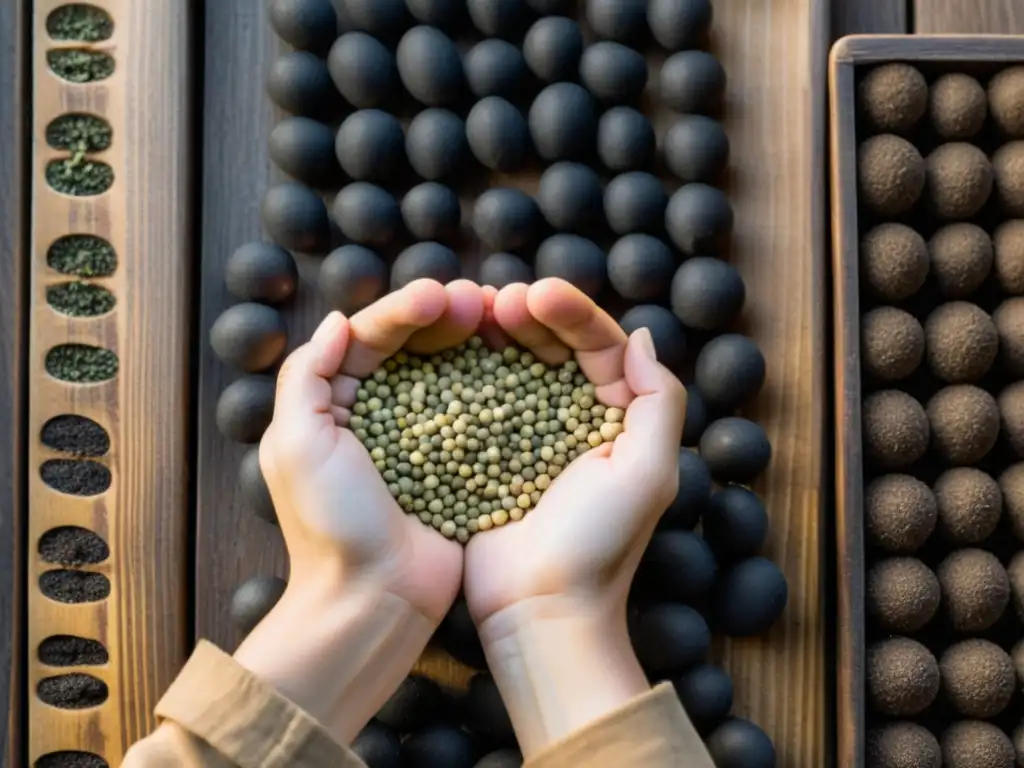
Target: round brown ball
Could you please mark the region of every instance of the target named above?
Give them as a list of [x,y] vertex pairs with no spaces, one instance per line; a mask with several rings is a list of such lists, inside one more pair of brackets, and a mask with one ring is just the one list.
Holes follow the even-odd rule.
[[865,234],[860,243],[860,258],[861,272],[868,288],[879,298],[889,301],[899,301],[910,297],[923,286],[929,271],[929,256],[927,246],[921,235],[906,225],[895,223],[884,223],[874,227]]
[[937,504],[932,491],[921,481],[908,475],[892,474],[878,477],[866,488],[864,505],[866,529],[870,540],[875,546],[892,553],[912,553],[922,547],[936,526]]
[[924,114],[928,105],[928,85],[922,73],[914,67],[905,63],[891,63],[874,67],[862,80],[859,89],[859,107],[870,128],[878,132],[905,133],[911,131]]
[[881,714],[898,717],[915,715],[925,710],[934,700],[940,687],[940,674],[937,661],[930,651],[919,642],[905,637],[894,637],[878,642],[867,650],[867,688],[874,709]]
[[867,765],[873,768],[941,768],[941,749],[937,739],[924,727],[915,723],[903,721],[889,723],[871,730],[867,737]]
[[1024,138],[1024,66],[1015,66],[1003,70],[995,75],[990,81],[988,87],[988,98],[993,121],[1006,136],[1013,138]]
[[1011,652],[1011,658],[1014,665],[1016,675],[1020,684],[1024,687],[1024,638],[1016,643]]
[[868,139],[861,144],[858,153],[858,176],[861,199],[869,207],[881,215],[896,216],[912,208],[921,195],[925,185],[925,162],[917,149],[907,140],[892,134],[882,134]]
[[1012,735],[1012,740],[1017,759],[1017,766],[1024,766],[1024,723],[1022,723],[1016,727]]
[[1015,669],[1009,654],[994,643],[983,639],[969,639],[957,643],[946,649],[939,660],[942,686],[945,696],[956,711],[964,716],[982,719],[992,718],[1001,713],[1008,706],[1016,687]]
[[1001,203],[1005,212],[1014,217],[1024,216],[1024,141],[1019,140],[1005,144],[996,151],[992,158],[992,168],[995,185]]
[[937,480],[933,489],[937,505],[939,529],[951,544],[962,546],[980,543],[995,531],[1002,513],[1002,494],[998,484],[990,475],[977,469],[968,467],[958,467],[945,471]]
[[1004,388],[1000,394],[998,400],[1002,431],[1012,448],[1020,458],[1024,458],[1024,381],[1019,381]]
[[946,140],[963,140],[971,138],[979,132],[984,124],[987,112],[987,102],[985,90],[975,78],[961,73],[949,73],[941,76],[932,83],[929,95],[929,112],[933,128],[940,137]]
[[967,633],[981,632],[989,628],[1002,617],[1010,600],[1010,581],[1007,572],[995,556],[986,551],[978,549],[962,549],[952,553],[941,562],[936,571],[942,592],[946,615],[955,631]]
[[918,559],[909,557],[894,557],[877,562],[870,570],[867,577],[867,607],[869,615],[875,620],[880,628],[888,632],[913,633],[925,626],[934,616],[940,602],[941,591],[937,576]]
[[951,142],[939,146],[929,154],[926,164],[928,185],[933,209],[938,216],[947,219],[966,219],[977,213],[988,199],[992,189],[993,177],[992,167],[985,153],[974,145],[962,142]]
[[939,453],[950,465],[957,466],[975,464],[987,455],[995,445],[999,434],[1000,418],[998,406],[992,395],[976,386],[964,384],[945,387],[938,392],[928,401],[927,412],[933,444]]
[[1005,371],[1013,377],[1024,377],[1024,297],[1013,297],[1004,301],[996,310],[993,315],[993,319],[999,338],[999,358]]
[[915,371],[923,359],[925,348],[925,335],[921,324],[908,312],[894,307],[882,306],[871,310],[863,316],[861,326],[861,351],[863,368],[870,374],[882,380],[893,381],[905,378]]
[[941,739],[941,745],[943,760],[943,768],[1014,768],[1015,755],[1012,743],[1003,731],[990,723],[974,720],[968,720],[955,723],[945,730]]
[[884,390],[872,394],[863,402],[863,431],[862,436],[865,452],[869,460],[886,469],[894,469],[908,466],[920,458],[927,449],[930,435],[928,416],[919,402],[909,395],[899,390]]
[[992,240],[986,232],[976,225],[964,222],[958,222],[943,226],[935,232],[928,244],[931,270],[941,295],[953,299],[967,297],[981,286],[991,271],[994,258]]
[[[1024,550],[1014,555],[1006,569],[1015,611],[1019,619],[1024,620]],[[1015,650],[1015,658],[1024,663],[1024,640],[1018,646],[1021,650],[1020,657]],[[1019,669],[1024,669],[1021,665]]]
[[924,329],[927,347],[927,356],[930,369],[935,376],[948,383],[970,383],[978,381],[989,371],[995,360],[998,352],[998,334],[991,318],[975,304],[961,301],[942,304],[934,309],[925,321]]
[[996,275],[1004,291],[1013,295],[1024,295],[1024,220],[1017,219],[1004,222],[996,228],[993,234],[994,266]]
[[1024,461],[1013,465],[1004,471],[999,478],[999,485],[1003,498],[1004,508],[1016,536],[1019,540],[1024,541]]

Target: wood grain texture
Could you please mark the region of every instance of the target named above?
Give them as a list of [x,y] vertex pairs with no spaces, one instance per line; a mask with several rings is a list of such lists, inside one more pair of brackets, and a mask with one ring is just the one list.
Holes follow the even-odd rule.
[[908,31],[907,5],[909,0],[831,0],[831,32],[833,40],[849,34],[890,33],[904,33]]
[[914,0],[914,33],[919,34],[1024,34],[1024,5],[1018,0]]
[[[28,475],[29,506],[28,609],[28,760],[63,749],[92,751],[116,766],[129,746],[154,728],[153,708],[184,662],[186,656],[188,504],[187,455],[190,221],[190,36],[188,0],[161,0],[142,5],[124,0],[94,0],[115,20],[112,38],[91,46],[48,40],[45,17],[63,0],[37,0],[34,14],[33,159],[29,430]],[[92,234],[109,240],[118,255],[118,271],[102,282],[117,298],[115,309],[99,317],[73,318],[58,314],[46,301],[46,287],[68,279],[47,268],[46,253],[53,240],[68,234]],[[96,420],[110,433],[111,451],[101,459],[113,475],[110,488],[98,496],[72,496],[55,491],[41,481],[40,465],[54,455],[38,439],[41,426],[49,419],[69,412]],[[109,121],[114,135],[110,148],[96,156],[114,170],[114,186],[93,198],[57,194],[43,179],[47,163],[68,153],[48,147],[44,134],[51,119],[72,112],[95,114]],[[37,584],[42,573],[52,569],[37,552],[37,541],[47,530],[67,524],[94,530],[110,545],[109,559],[84,569],[103,573],[112,583],[109,598],[95,603],[65,604],[44,597]],[[115,378],[99,384],[67,384],[45,373],[46,351],[63,342],[103,346],[119,355],[119,369]],[[101,706],[75,710],[57,709],[42,702],[35,690],[43,677],[76,672],[91,674],[107,683],[110,697]],[[115,59],[115,74],[99,83],[73,84],[57,78],[47,66],[47,49],[83,47],[106,51]],[[101,641],[109,651],[110,662],[101,666],[52,668],[35,659],[36,649],[43,638],[67,633]]]

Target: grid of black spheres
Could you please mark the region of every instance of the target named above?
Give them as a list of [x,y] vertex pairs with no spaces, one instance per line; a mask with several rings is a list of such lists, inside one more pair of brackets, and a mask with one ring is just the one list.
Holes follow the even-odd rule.
[[[623,329],[650,328],[661,360],[690,380],[686,430],[679,456],[680,491],[648,548],[631,597],[631,629],[636,651],[652,680],[671,680],[721,768],[774,766],[774,748],[760,727],[731,716],[732,683],[725,671],[706,662],[712,630],[739,637],[763,633],[773,624],[786,604],[787,586],[780,569],[759,554],[768,530],[763,502],[748,487],[770,462],[771,448],[759,424],[731,415],[759,393],[765,379],[765,358],[752,340],[730,331],[745,304],[745,287],[737,271],[722,258],[732,227],[732,208],[716,184],[728,161],[729,143],[716,117],[724,94],[725,75],[715,58],[701,49],[713,15],[709,0],[589,0],[579,23],[562,0],[343,0],[338,10],[327,0],[273,0],[269,14],[277,34],[295,49],[277,59],[268,76],[267,93],[289,115],[271,132],[270,156],[292,180],[268,189],[260,213],[272,242],[247,243],[231,255],[226,267],[226,286],[241,302],[227,309],[211,328],[211,344],[220,359],[247,374],[224,389],[217,406],[217,427],[232,441],[256,446],[272,415],[275,367],[287,346],[286,326],[275,306],[292,298],[299,278],[291,252],[321,256],[319,287],[330,304],[351,313],[415,278],[456,279],[463,270],[455,251],[465,248],[461,199],[475,198],[468,225],[489,254],[480,265],[480,282],[497,286],[551,276],[564,278],[599,301],[633,304],[619,319]],[[519,765],[511,727],[489,674],[463,602],[457,604],[437,634],[436,642],[479,673],[460,702],[423,677],[411,676],[354,745],[370,767]],[[233,598],[232,615],[245,632],[271,608],[284,586],[281,579],[259,577],[242,585]],[[261,518],[277,521],[253,446],[241,461],[239,485],[245,499]],[[659,144],[642,104],[650,97],[677,114]],[[645,96],[649,61],[639,50],[653,46],[666,54],[654,97]],[[514,186],[490,187],[494,173],[511,180],[520,172],[541,173],[533,197]],[[666,175],[682,183],[670,196],[665,190]]]

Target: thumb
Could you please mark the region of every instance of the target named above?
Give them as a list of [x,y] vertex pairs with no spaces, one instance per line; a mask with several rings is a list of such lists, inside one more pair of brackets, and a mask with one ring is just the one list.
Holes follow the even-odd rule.
[[626,383],[635,396],[628,407],[625,416],[625,431],[615,443],[617,447],[621,441],[629,453],[637,452],[636,458],[650,460],[651,454],[658,458],[665,457],[675,464],[683,429],[686,406],[686,392],[678,378],[658,362],[654,345],[649,329],[642,327],[634,332],[628,339],[624,357],[624,371]]
[[322,322],[309,341],[295,350],[284,362],[278,376],[274,418],[289,421],[305,418],[310,414],[329,412],[332,401],[332,391],[329,379],[337,373],[343,361],[349,340],[349,322],[343,314],[335,311],[330,313]]

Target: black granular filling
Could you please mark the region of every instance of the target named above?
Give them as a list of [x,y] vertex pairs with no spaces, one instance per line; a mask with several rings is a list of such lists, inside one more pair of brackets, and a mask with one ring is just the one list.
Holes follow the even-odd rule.
[[39,661],[44,664],[58,667],[96,665],[106,664],[109,660],[109,655],[107,650],[101,642],[91,639],[68,635],[56,635],[47,638],[40,643],[38,650]]
[[45,562],[68,566],[77,566],[89,564],[97,564],[107,559],[110,553],[107,543],[97,534],[84,528],[69,526],[63,526],[47,530],[39,540],[38,551],[41,557]]
[[40,699],[47,704],[62,709],[83,709],[98,706],[108,698],[108,687],[102,680],[83,673],[73,673],[41,679],[36,690]]
[[98,462],[89,460],[53,459],[44,462],[40,469],[41,477],[46,485],[58,491],[72,495],[89,496],[100,494],[110,487],[112,480],[110,470],[104,465]]
[[83,42],[96,42],[109,39],[113,32],[113,20],[107,12],[91,4],[79,3],[71,3],[59,7],[50,13],[46,21],[47,34],[53,39]]
[[86,417],[70,414],[55,416],[46,422],[41,431],[41,442],[49,448],[77,456],[96,457],[105,455],[110,449],[110,437],[106,430],[96,422]]
[[117,266],[117,257],[112,245],[102,238],[91,235],[67,235],[56,240],[49,248],[47,254],[47,266],[60,273],[82,277],[105,277],[113,274]]
[[100,756],[90,753],[78,751],[62,751],[45,754],[34,763],[34,768],[109,768],[109,764]]
[[102,574],[70,570],[52,570],[44,573],[40,576],[39,585],[43,595],[57,602],[75,604],[97,602],[108,597],[110,593],[110,581]]

